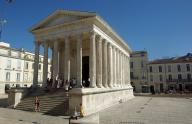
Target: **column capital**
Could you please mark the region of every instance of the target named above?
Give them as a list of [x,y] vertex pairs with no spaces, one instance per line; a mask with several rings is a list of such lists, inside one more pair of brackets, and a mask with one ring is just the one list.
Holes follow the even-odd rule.
[[103,39],[101,35],[96,35],[98,43],[99,42],[103,41],[101,40]]
[[90,31],[89,34],[91,36],[95,36],[96,34],[96,32],[94,31]]

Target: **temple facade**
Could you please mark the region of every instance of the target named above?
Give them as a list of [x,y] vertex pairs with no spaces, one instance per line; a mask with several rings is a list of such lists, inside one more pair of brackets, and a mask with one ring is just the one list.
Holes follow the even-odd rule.
[[[72,11],[66,10],[57,10],[41,21],[35,25],[30,29],[35,38],[35,58],[34,71],[33,82],[34,86],[38,85],[38,72],[39,56],[40,46],[43,46],[44,50],[43,73],[43,83],[46,83],[48,71],[48,59],[49,53],[52,53],[52,58],[51,77],[53,80],[53,87],[56,77],[68,82],[71,78],[76,79],[77,83],[76,88],[72,89],[69,93],[70,95],[69,108],[72,112],[75,108],[78,109],[79,105],[82,104],[86,115],[88,115],[113,105],[127,100],[133,98],[133,90],[130,84],[130,66],[129,64],[131,49],[121,37],[99,16],[96,13],[90,12]],[[52,52],[49,52],[50,49]]]

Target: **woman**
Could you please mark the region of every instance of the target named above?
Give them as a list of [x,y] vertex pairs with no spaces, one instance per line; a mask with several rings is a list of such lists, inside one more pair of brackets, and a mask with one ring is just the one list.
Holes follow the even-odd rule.
[[38,112],[41,110],[40,109],[40,101],[38,97],[36,95],[35,100],[35,112],[39,111]]

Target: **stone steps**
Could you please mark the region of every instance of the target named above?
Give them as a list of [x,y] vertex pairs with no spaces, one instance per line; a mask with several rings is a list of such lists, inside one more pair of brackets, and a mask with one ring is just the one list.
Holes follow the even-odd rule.
[[57,116],[68,115],[68,98],[65,93],[64,90],[61,89],[57,91],[51,91],[47,93],[42,90],[44,89],[39,89],[32,93],[30,94],[26,97],[17,105],[16,109],[26,111],[34,111],[35,105],[34,106],[35,96],[39,96],[38,97],[40,101],[40,112],[46,114]]

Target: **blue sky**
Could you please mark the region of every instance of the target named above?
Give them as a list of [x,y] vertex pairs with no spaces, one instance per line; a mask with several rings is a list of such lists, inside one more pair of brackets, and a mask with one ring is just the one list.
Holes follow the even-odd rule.
[[92,11],[96,12],[109,23],[112,27],[130,46],[134,50],[142,50],[146,49],[148,52],[150,60],[153,59],[171,56],[176,56],[183,55],[189,52],[192,52],[192,0],[13,0],[12,4],[7,4],[4,0],[0,0],[0,14],[7,20],[7,24],[3,28],[3,40],[9,42],[13,48],[24,48],[34,52],[34,39],[31,33],[28,32],[28,30],[31,26],[39,21],[57,9],[68,9],[73,10]]

